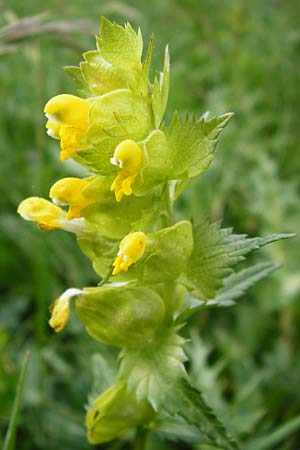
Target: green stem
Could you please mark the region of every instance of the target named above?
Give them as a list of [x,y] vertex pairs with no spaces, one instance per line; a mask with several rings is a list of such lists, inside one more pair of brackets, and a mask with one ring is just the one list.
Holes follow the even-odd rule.
[[147,434],[147,430],[144,428],[140,428],[137,428],[135,439],[133,445],[133,450],[145,450]]

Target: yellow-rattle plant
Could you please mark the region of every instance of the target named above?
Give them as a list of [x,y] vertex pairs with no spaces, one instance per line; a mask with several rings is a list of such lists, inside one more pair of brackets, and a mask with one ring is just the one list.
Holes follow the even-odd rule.
[[230,437],[196,390],[190,386],[184,363],[186,359],[183,349],[186,340],[179,333],[190,317],[206,308],[229,306],[248,288],[274,270],[274,264],[259,264],[237,273],[233,269],[250,251],[290,235],[274,235],[263,238],[250,238],[232,233],[232,229],[221,229],[221,222],[193,224],[186,220],[174,223],[173,209],[176,200],[192,179],[206,171],[214,157],[219,135],[232,117],[232,113],[210,118],[205,114],[199,118],[188,115],[182,120],[176,112],[168,125],[163,120],[168,98],[170,69],[168,46],[165,51],[164,68],[158,77],[150,78],[153,43],[151,38],[146,54],[142,60],[143,44],[141,31],[135,32],[129,24],[121,26],[102,18],[96,50],[85,53],[79,67],[68,67],[67,70],[79,85],[78,95],[60,94],[49,100],[45,107],[47,134],[60,141],[61,161],[71,158],[86,168],[86,178],[69,177],[56,181],[48,194],[52,201],[37,197],[26,198],[19,205],[18,212],[24,219],[33,221],[43,230],[62,229],[74,233],[81,249],[90,259],[101,283],[97,287],[67,289],[51,306],[50,327],[61,333],[67,324],[70,312],[70,301],[74,296],[77,314],[90,336],[100,342],[121,348],[119,372],[113,385],[95,399],[85,418],[90,443],[102,443],[129,435],[132,430],[158,427],[162,417],[176,417],[197,429],[204,442],[219,448],[238,449],[238,444]]

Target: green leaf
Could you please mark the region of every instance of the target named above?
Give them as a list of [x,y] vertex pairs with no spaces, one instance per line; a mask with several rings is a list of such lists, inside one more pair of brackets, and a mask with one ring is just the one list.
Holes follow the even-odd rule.
[[245,235],[236,235],[232,234],[232,228],[221,229],[221,221],[210,224],[206,222],[194,227],[193,231],[194,247],[191,257],[188,263],[187,273],[180,278],[182,282],[192,293],[196,297],[203,299],[213,299],[218,289],[222,288],[224,278],[230,275],[233,271],[232,267],[245,259],[244,255],[255,249],[275,241],[294,236],[289,234],[275,234],[262,238],[249,238]]
[[169,149],[168,143],[165,134],[160,130],[154,130],[143,142],[144,157],[140,172],[133,187],[134,191],[137,195],[144,195],[154,188],[157,188],[157,185],[167,179],[170,164]]
[[169,92],[170,70],[170,60],[168,46],[166,46],[165,52],[164,67],[163,72],[160,73],[160,79],[155,77],[153,86],[152,97],[152,107],[154,118],[154,123],[156,128],[159,128],[165,112],[167,104]]
[[185,376],[185,370],[183,364],[186,358],[182,348],[185,340],[177,334],[175,329],[169,329],[164,336],[153,342],[149,342],[140,348],[124,349],[121,354],[121,363],[119,375],[119,379],[125,381],[130,391],[134,391],[138,401],[147,399],[155,410],[157,411],[159,405],[165,396],[169,389],[173,388],[174,384],[179,377]]
[[239,450],[239,446],[229,434],[214,412],[204,400],[200,391],[191,386],[184,378],[180,385],[173,387],[173,395],[170,397],[172,404],[167,404],[169,413],[172,415],[177,415],[183,418],[187,423],[196,427],[202,435],[203,435],[209,440],[210,444],[218,448],[229,450]]
[[141,59],[143,47],[143,42],[140,28],[137,34],[128,22],[124,27],[110,21],[104,17],[101,17],[100,37],[97,37],[97,46],[102,58],[116,67],[123,67],[129,71],[135,66],[139,66]]
[[168,441],[183,442],[190,444],[205,444],[209,445],[208,450],[212,450],[211,444],[211,440],[206,438],[197,430],[195,426],[187,424],[185,420],[180,417],[176,416],[176,417],[164,414],[160,414],[160,411],[159,411],[155,421],[154,427],[156,432]]
[[107,137],[118,138],[121,140],[128,139],[132,139],[136,141],[141,141],[147,136],[152,127],[150,109],[147,99],[135,94],[131,91],[127,89],[117,89],[99,97],[93,104],[90,111],[90,126],[87,135],[87,140],[92,146],[100,143],[103,138]]
[[165,311],[164,303],[156,291],[146,287],[141,287],[130,284],[125,285],[113,284],[108,284],[101,287],[93,288],[86,288],[81,296],[76,300],[76,310],[79,317],[86,327],[87,332],[95,339],[108,344],[121,347],[139,347],[144,345],[145,341],[152,340],[160,329],[164,317]]
[[227,124],[233,115],[231,112],[208,120],[205,115],[198,120],[193,116],[191,118],[187,115],[181,124],[177,111],[173,117],[170,127],[166,129],[166,133],[171,151],[172,165],[169,176],[170,178],[175,179],[184,176],[187,171],[189,178],[194,177],[204,172],[210,164],[214,156],[219,134]]
[[224,280],[224,287],[219,290],[215,299],[214,299],[219,305],[223,305],[242,296],[246,291],[257,283],[265,278],[280,267],[280,264],[270,263],[258,263],[258,264],[240,271],[231,275]]
[[65,66],[64,69],[70,76],[77,85],[78,89],[78,92],[84,97],[91,97],[92,93],[90,90],[88,85],[82,74],[82,73],[79,67],[75,66]]
[[287,421],[281,425],[275,430],[262,437],[254,438],[249,444],[245,446],[245,450],[271,450],[281,442],[300,429],[300,415],[299,415]]
[[119,241],[111,239],[94,232],[91,232],[77,238],[77,242],[81,250],[92,262],[95,272],[99,274],[102,278],[106,278],[110,272],[110,268],[113,261],[118,250]]
[[89,148],[84,150],[80,150],[76,152],[77,161],[82,165],[83,165],[93,172],[105,176],[111,176],[112,178],[116,175],[118,171],[116,167],[111,164],[110,159],[113,155],[114,151],[117,146],[122,140],[122,138],[114,137],[109,137],[101,137],[97,143]]
[[150,72],[153,54],[154,42],[154,35],[152,34],[150,38],[145,60],[142,65],[143,78],[145,83],[148,91],[148,85]]
[[188,259],[191,255],[193,242],[191,223],[187,221],[182,221],[170,227],[165,228],[155,233],[149,234],[144,257],[136,265],[136,270],[141,283],[149,284],[163,282],[176,279],[186,268]]
[[[132,225],[139,220],[143,211],[152,211],[152,196],[142,197],[124,197],[121,202],[117,202],[114,194],[110,189],[112,178],[96,176],[83,192],[84,196],[96,201],[81,210],[81,214],[86,220],[95,225],[99,234],[106,237],[119,240],[131,231]],[[144,231],[141,227],[139,231]]]
[[92,405],[92,403],[98,396],[112,385],[115,381],[118,369],[116,360],[115,356],[116,356],[113,352],[109,351],[110,352],[97,353],[92,356],[92,364],[93,382],[90,393],[88,396],[89,404]]
[[102,17],[101,20],[100,37],[96,37],[98,49],[83,54],[85,61],[80,63],[80,69],[83,77],[93,94],[97,95],[101,95],[116,89],[123,88],[130,88],[134,90],[138,89],[142,81],[142,68],[141,59],[143,44],[140,29],[137,34],[128,23],[123,27]]
[[190,295],[187,296],[182,310],[176,319],[176,323],[180,323],[184,322],[195,313],[203,309],[210,308],[231,306],[235,304],[234,300],[242,296],[250,288],[259,281],[267,277],[271,273],[279,268],[281,265],[270,263],[260,263],[231,275],[224,279],[224,287],[220,289],[214,299],[206,300],[200,300]]
[[28,351],[24,357],[19,377],[15,396],[12,410],[11,414],[8,428],[6,433],[2,450],[13,450],[15,445],[15,439],[18,417],[22,394],[25,378],[27,368],[29,360],[30,353]]
[[95,50],[96,51],[90,51],[83,54],[85,61],[80,63],[80,70],[86,83],[94,95],[102,95],[116,89],[127,88],[130,82],[134,84],[134,73],[118,69],[112,65],[102,57],[100,52]]

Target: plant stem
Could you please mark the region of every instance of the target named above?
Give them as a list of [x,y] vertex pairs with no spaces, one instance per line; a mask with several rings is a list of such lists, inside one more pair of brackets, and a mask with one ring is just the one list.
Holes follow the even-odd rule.
[[146,441],[147,435],[147,430],[144,428],[140,428],[142,427],[138,428],[137,427],[135,439],[133,445],[133,450],[145,450]]

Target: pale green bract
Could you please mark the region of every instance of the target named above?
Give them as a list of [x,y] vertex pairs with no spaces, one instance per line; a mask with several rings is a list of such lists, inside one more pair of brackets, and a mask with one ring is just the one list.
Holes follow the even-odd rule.
[[163,122],[168,99],[170,74],[169,50],[166,46],[163,71],[151,81],[150,72],[153,49],[152,36],[144,61],[142,33],[134,31],[131,25],[120,26],[102,17],[97,49],[85,53],[79,67],[65,67],[77,84],[81,98],[65,94],[52,98],[45,108],[49,134],[61,140],[62,159],[73,158],[88,170],[85,180],[70,178],[63,179],[50,190],[58,195],[60,207],[38,197],[31,197],[20,204],[18,211],[25,220],[34,220],[40,228],[47,230],[58,228],[75,233],[79,247],[89,259],[100,278],[98,286],[80,289],[69,288],[51,306],[53,327],[60,332],[66,325],[70,312],[70,299],[76,295],[76,312],[91,337],[105,344],[121,348],[119,372],[110,371],[110,382],[105,376],[105,391],[99,393],[87,413],[86,422],[89,442],[102,443],[124,436],[137,427],[159,428],[158,416],[164,409],[169,417],[181,415],[180,420],[196,428],[205,443],[219,448],[238,449],[238,445],[231,438],[197,391],[190,386],[184,363],[186,359],[183,347],[186,341],[180,334],[180,330],[191,316],[203,309],[229,306],[249,288],[277,268],[276,264],[260,263],[237,272],[233,269],[251,251],[290,235],[273,235],[262,239],[233,234],[231,228],[221,228],[221,222],[194,224],[187,220],[174,223],[173,205],[191,179],[205,172],[213,160],[220,134],[231,118],[232,112],[211,118],[206,114],[199,118],[187,115],[183,120],[176,111],[170,124]]

